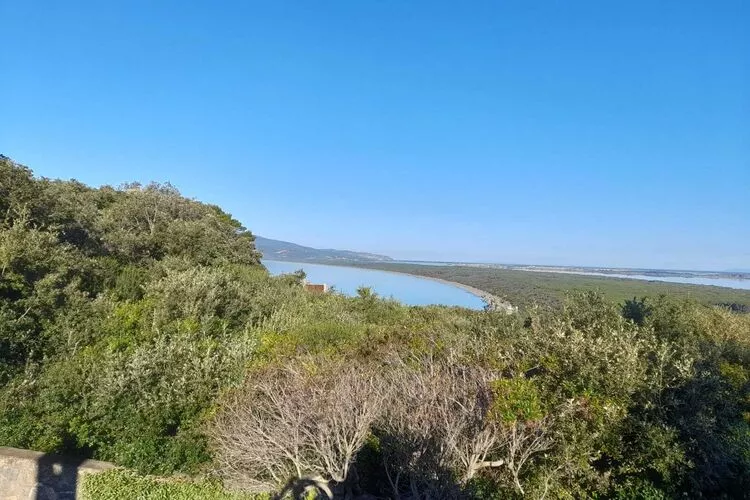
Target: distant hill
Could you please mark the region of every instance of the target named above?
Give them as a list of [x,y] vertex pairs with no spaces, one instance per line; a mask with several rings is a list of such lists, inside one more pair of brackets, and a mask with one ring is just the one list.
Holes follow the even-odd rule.
[[343,250],[327,249],[318,249],[304,246],[293,243],[256,236],[255,241],[256,248],[262,253],[264,258],[274,260],[294,261],[298,262],[311,261],[322,262],[320,261],[357,262],[385,262],[394,260],[390,257],[376,254]]

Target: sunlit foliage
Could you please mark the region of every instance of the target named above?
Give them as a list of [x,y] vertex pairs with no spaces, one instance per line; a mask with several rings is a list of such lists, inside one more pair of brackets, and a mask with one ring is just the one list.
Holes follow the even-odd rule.
[[35,179],[30,171],[4,158],[0,159],[0,444],[99,458],[153,474],[208,473],[237,489],[343,496],[365,494],[404,498],[611,498],[742,497],[750,486],[750,319],[747,314],[668,297],[629,300],[619,305],[594,292],[572,293],[559,308],[530,307],[517,315],[443,307],[407,307],[362,288],[356,298],[304,292],[301,274],[272,278],[260,264],[251,233],[219,209],[183,197],[170,185],[89,188],[78,183]]

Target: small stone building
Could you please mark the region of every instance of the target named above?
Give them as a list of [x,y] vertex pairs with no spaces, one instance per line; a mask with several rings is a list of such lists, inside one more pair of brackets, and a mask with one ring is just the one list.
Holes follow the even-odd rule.
[[308,282],[304,283],[304,288],[308,291],[315,293],[324,293],[328,292],[329,288],[327,284],[319,284],[307,283]]

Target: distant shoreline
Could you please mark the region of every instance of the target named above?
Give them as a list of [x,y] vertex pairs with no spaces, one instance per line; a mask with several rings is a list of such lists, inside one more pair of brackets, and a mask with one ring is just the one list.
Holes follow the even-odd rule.
[[480,289],[460,283],[439,278],[431,277],[396,271],[390,271],[377,269],[365,268],[363,269],[367,269],[391,273],[400,274],[433,281],[461,289],[479,298],[488,305],[496,309],[500,308],[504,309],[508,312],[513,312],[517,309],[512,304],[498,297]]
[[[662,274],[647,270],[624,269],[608,268],[606,272],[596,271],[597,267],[587,271],[580,268],[569,268],[540,266],[502,265],[481,264],[441,263],[438,267],[463,267],[480,269],[516,271],[534,273],[548,273],[566,275],[598,277],[615,280],[630,280],[644,282],[707,287],[715,287],[741,291],[750,290],[750,276],[745,273],[727,273],[723,277],[721,273],[697,272],[687,271],[680,274],[670,271],[666,271]],[[397,265],[404,264],[413,266],[430,267],[435,265],[425,262],[407,261],[392,263]],[[638,274],[638,272],[651,274]],[[363,263],[363,268],[368,263]]]
[[489,305],[494,304],[496,306],[504,304],[508,307],[513,307],[511,304],[490,293],[474,287],[460,283],[439,278],[413,274],[404,272],[369,268],[365,267],[345,266],[340,266],[361,269],[365,269],[369,270],[396,274],[405,275],[436,282],[462,289],[479,298],[487,304]]
[[463,290],[481,299],[485,304],[497,309],[503,309],[509,312],[513,312],[518,309],[508,302],[501,299],[500,298],[480,289],[460,283],[439,278],[418,275],[399,271],[370,268],[362,266],[316,262],[302,262],[286,260],[264,259],[268,261],[275,262],[297,264],[303,265],[307,264],[340,267],[378,272],[410,276],[416,278],[427,280],[455,287]]

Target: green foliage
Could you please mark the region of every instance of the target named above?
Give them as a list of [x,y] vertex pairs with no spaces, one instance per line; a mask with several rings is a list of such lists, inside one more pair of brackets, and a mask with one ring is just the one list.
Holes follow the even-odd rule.
[[[426,429],[438,428],[471,405],[471,419],[454,433],[442,431],[456,451],[472,448],[460,439],[477,435],[476,422],[492,421],[496,426],[482,431],[500,433],[508,439],[481,458],[494,466],[476,468],[468,480],[459,469],[460,460],[435,465],[441,486],[477,498],[547,497],[594,498],[743,497],[750,485],[750,316],[699,303],[743,304],[748,294],[637,283],[638,291],[625,281],[461,267],[430,267],[434,276],[478,286],[526,307],[523,316],[443,307],[407,307],[362,289],[354,299],[337,294],[309,294],[301,287],[302,273],[272,278],[259,263],[252,234],[219,208],[183,198],[171,185],[90,188],[78,183],[34,179],[29,170],[1,157],[0,162],[0,445],[98,458],[154,474],[199,473],[214,468],[215,453],[206,435],[223,404],[262,372],[290,365],[311,376],[336,366],[367,366],[382,377],[398,371],[427,374],[433,366],[472,367],[458,374],[484,373],[488,390],[446,402],[439,391],[419,390],[450,409]],[[90,498],[232,498],[214,483],[155,480],[120,471],[86,479]],[[335,487],[359,487],[374,495],[389,495],[382,453],[399,440],[376,428],[355,463],[358,479]],[[423,464],[427,452],[416,447],[404,459]],[[425,429],[414,425],[399,431],[410,439]],[[552,297],[555,308],[531,307]],[[524,457],[522,444],[541,443]],[[563,299],[562,288],[583,288]],[[398,408],[398,397],[381,403]],[[310,410],[303,404],[291,413]],[[686,293],[695,300],[677,300]]]
[[507,500],[523,498],[522,495],[510,489],[499,487],[496,481],[484,476],[478,476],[469,482],[464,493],[467,498],[478,500]]
[[640,300],[634,297],[633,299],[629,299],[625,301],[622,307],[622,315],[624,318],[632,321],[638,325],[643,325],[646,319],[651,314],[651,308],[643,296]]
[[635,479],[628,481],[621,485],[617,485],[607,497],[620,500],[640,499],[641,500],[666,500],[671,497],[646,480],[642,479]]
[[117,276],[113,289],[113,293],[116,299],[120,301],[136,301],[143,298],[145,291],[145,286],[148,282],[152,272],[150,269],[129,265],[123,268]]
[[238,381],[257,341],[248,329],[270,315],[276,295],[273,281],[259,264],[250,233],[220,209],[181,197],[173,187],[128,185],[119,190],[106,187],[96,191],[79,183],[33,179],[30,170],[0,158],[0,203],[3,209],[0,225],[0,444],[91,456],[158,473],[197,470],[210,459],[200,428],[219,392]]
[[271,498],[267,495],[253,495],[229,492],[222,488],[220,483],[208,480],[200,481],[195,481],[183,479],[165,479],[149,476],[143,476],[124,470],[116,469],[100,473],[84,475],[80,491],[82,500],[121,500],[125,498],[132,498],[142,500],[260,500]]
[[168,256],[180,257],[192,263],[206,265],[224,263],[232,263],[252,265],[259,263],[259,253],[255,251],[252,235],[236,221],[216,207],[183,198],[172,185],[150,184],[144,187],[138,184],[124,185],[112,203],[102,209],[96,223],[106,250],[124,260],[139,263],[154,259],[158,260]]
[[506,423],[511,423],[517,421],[524,421],[537,420],[543,417],[542,405],[538,391],[533,381],[521,378],[495,380],[492,385],[494,400],[491,412],[495,418]]

